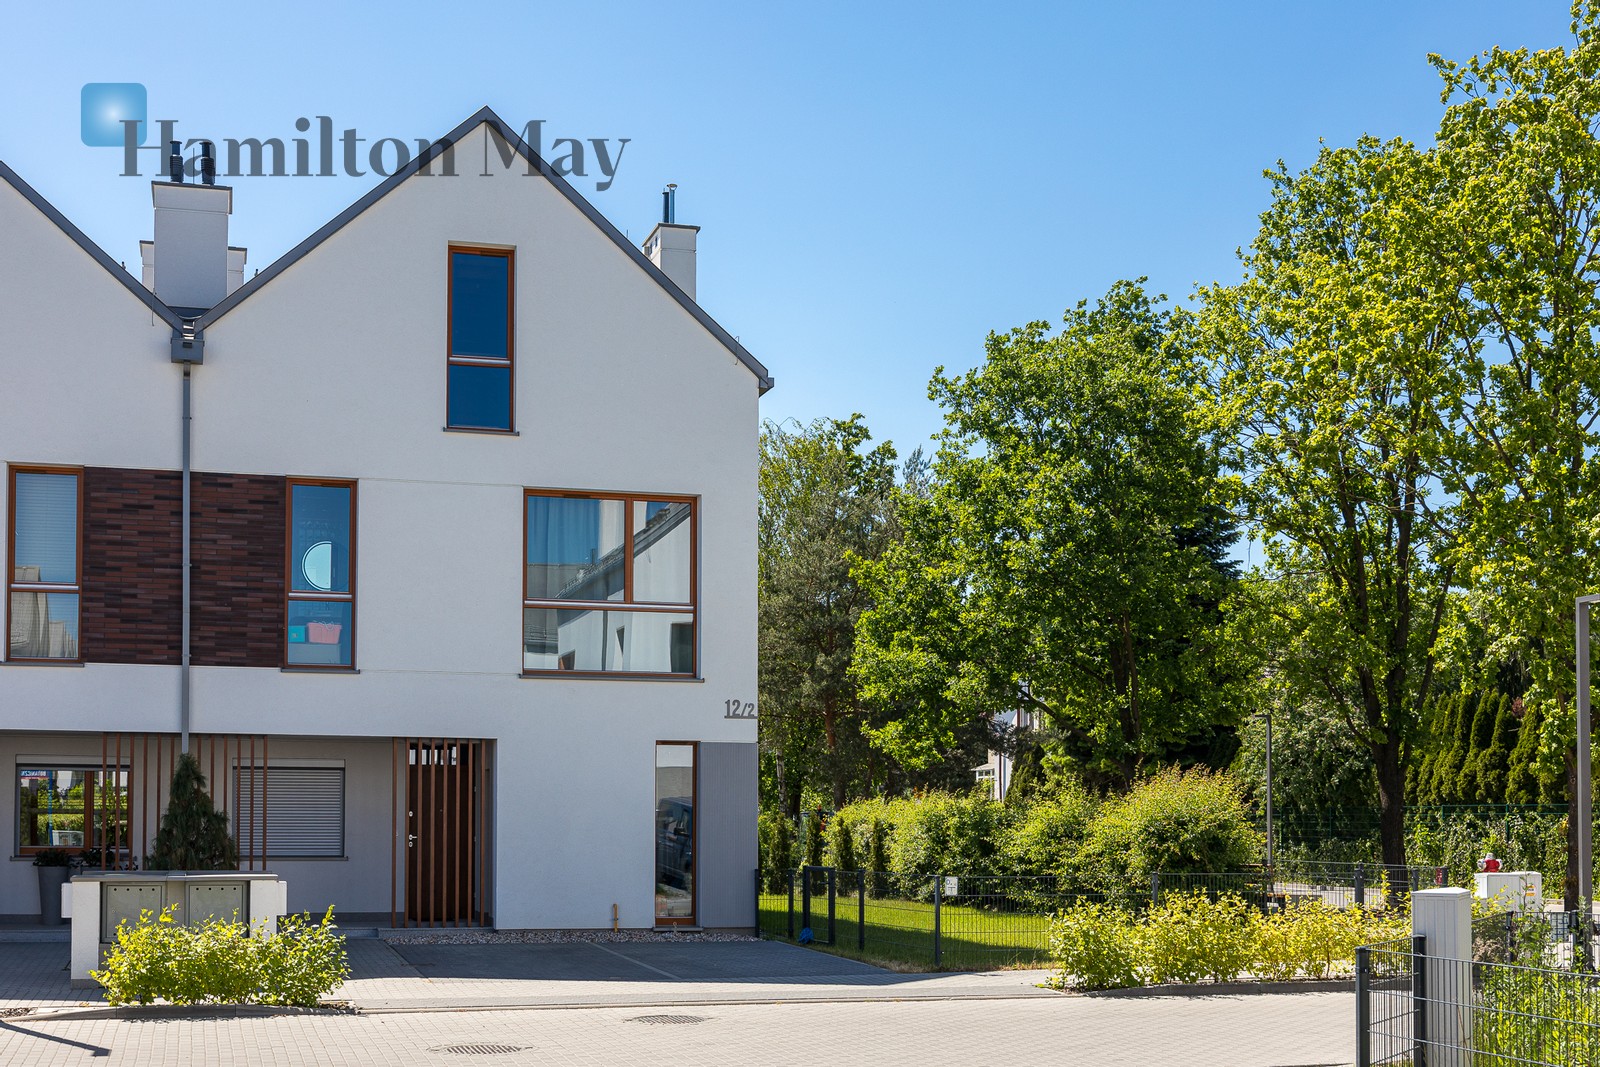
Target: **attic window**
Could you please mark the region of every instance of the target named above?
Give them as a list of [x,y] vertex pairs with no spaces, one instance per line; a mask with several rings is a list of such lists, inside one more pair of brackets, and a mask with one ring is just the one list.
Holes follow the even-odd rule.
[[514,274],[513,253],[509,250],[450,247],[449,256],[447,408],[447,428],[510,432],[513,428],[513,338]]

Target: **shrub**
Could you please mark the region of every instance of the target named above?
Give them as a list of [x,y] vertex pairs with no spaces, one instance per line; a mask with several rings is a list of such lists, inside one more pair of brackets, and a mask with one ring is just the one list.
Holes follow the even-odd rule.
[[1171,895],[1145,916],[1142,948],[1146,955],[1146,970],[1154,982],[1232,981],[1249,968],[1255,957],[1259,916],[1242,898],[1229,894],[1214,900],[1201,893]]
[[758,836],[760,852],[760,864],[766,889],[770,892],[782,892],[787,883],[788,873],[794,866],[794,849],[795,837],[793,824],[781,812],[765,811],[758,816]]
[[136,924],[119,923],[116,942],[108,952],[103,969],[89,972],[104,988],[106,1001],[113,1006],[162,1000],[177,1005],[208,1003],[254,1003],[310,1007],[342,983],[349,973],[344,938],[333,931],[331,906],[320,922],[311,922],[309,915],[284,917],[276,934],[252,931],[239,922],[212,919],[189,927],[175,923],[172,908],[157,915],[145,910]]
[[1127,795],[1110,800],[1089,820],[1082,865],[1114,890],[1147,886],[1152,872],[1230,872],[1260,861],[1264,842],[1260,833],[1253,828],[1238,783],[1228,775],[1197,770],[1185,772],[1172,768],[1139,782]]
[[1001,829],[997,846],[998,864],[1003,873],[1016,875],[1074,877],[1087,828],[1096,808],[1095,799],[1076,782],[1067,782],[1052,794],[1040,795],[1030,804],[1021,808]]
[[929,892],[934,875],[988,873],[994,869],[995,841],[1007,810],[984,794],[976,792],[970,795],[934,794],[913,800],[894,801],[889,807],[894,829],[889,845],[890,867],[906,891]]
[[1318,899],[1297,904],[1266,918],[1237,896],[1225,894],[1215,899],[1197,893],[1172,895],[1143,915],[1108,903],[1078,903],[1052,919],[1050,949],[1060,968],[1053,983],[1091,989],[1169,982],[1232,981],[1248,973],[1261,980],[1280,981],[1298,977],[1321,978],[1349,969],[1357,946],[1401,936],[1409,926],[1405,912],[1371,912],[1360,909],[1335,910]]
[[1061,969],[1052,982],[1057,988],[1106,989],[1142,985],[1146,979],[1140,965],[1146,960],[1142,943],[1142,932],[1133,913],[1113,905],[1096,902],[1083,902],[1067,909],[1052,920],[1049,944],[1052,957],[1059,962]]

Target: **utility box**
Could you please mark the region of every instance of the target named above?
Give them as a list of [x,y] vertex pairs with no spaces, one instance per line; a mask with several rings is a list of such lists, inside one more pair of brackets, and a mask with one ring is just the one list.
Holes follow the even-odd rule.
[[185,924],[199,923],[211,918],[239,921],[257,932],[276,933],[278,919],[286,913],[286,884],[278,875],[267,872],[86,872],[73,877],[64,888],[64,914],[71,916],[71,978],[74,986],[93,986],[89,971],[100,966],[104,950],[115,941],[119,923],[136,924],[142,913],[161,914],[166,908],[174,908],[174,921]]
[[1521,914],[1540,913],[1543,909],[1542,874],[1537,871],[1503,871],[1499,872],[1480,872],[1475,875],[1475,896],[1480,899],[1494,901],[1503,909]]

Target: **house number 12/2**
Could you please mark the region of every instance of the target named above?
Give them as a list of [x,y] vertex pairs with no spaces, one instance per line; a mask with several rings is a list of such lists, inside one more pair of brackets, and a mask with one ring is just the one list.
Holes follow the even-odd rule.
[[725,701],[725,719],[753,719],[757,718],[755,702],[751,701],[744,701],[734,698]]

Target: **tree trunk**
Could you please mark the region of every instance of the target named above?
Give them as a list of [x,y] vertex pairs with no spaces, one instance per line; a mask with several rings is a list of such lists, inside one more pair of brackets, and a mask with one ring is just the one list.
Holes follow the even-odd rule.
[[1380,807],[1380,837],[1382,861],[1385,865],[1401,866],[1405,864],[1404,819],[1404,772],[1400,765],[1398,743],[1389,741],[1372,747],[1372,753],[1376,764]]

